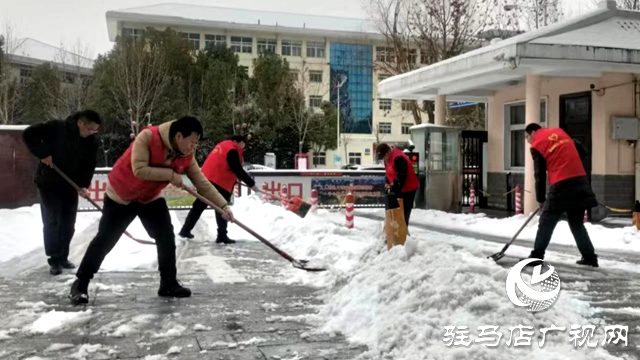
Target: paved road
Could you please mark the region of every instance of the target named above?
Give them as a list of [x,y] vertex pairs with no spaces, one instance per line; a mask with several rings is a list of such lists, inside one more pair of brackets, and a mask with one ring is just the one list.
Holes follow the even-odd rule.
[[[227,360],[262,359],[352,359],[367,349],[350,345],[341,334],[319,336],[311,334],[314,327],[303,320],[317,313],[319,303],[317,289],[303,286],[285,285],[277,281],[279,268],[290,265],[259,242],[240,242],[233,246],[223,246],[208,242],[188,242],[179,255],[179,279],[195,292],[189,299],[165,299],[157,296],[158,277],[156,272],[111,272],[98,274],[90,288],[90,307],[71,307],[67,298],[69,287],[74,278],[70,271],[59,277],[49,277],[46,265],[33,269],[34,260],[42,263],[41,250],[0,265],[0,274],[6,274],[0,281],[0,332],[0,359],[26,359],[32,357],[51,359],[164,359],[223,359]],[[76,323],[42,334],[25,331],[25,326],[51,311],[83,313]],[[75,240],[74,253],[81,254],[98,227],[95,223]],[[206,224],[200,221],[196,233],[207,233]],[[179,354],[167,355],[170,350],[180,350]],[[187,213],[179,213],[182,222]],[[6,331],[12,328],[21,329],[17,332]]]

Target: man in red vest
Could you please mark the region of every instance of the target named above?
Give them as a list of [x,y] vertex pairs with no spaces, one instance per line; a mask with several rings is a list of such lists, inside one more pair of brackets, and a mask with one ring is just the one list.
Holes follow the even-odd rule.
[[[247,174],[242,165],[243,161],[243,153],[246,143],[245,136],[236,135],[229,140],[221,141],[211,152],[203,165],[202,171],[204,175],[228,203],[231,199],[234,186],[239,178],[256,192],[255,181]],[[184,238],[190,239],[194,238],[191,232],[207,206],[201,200],[195,200],[192,207],[180,232],[179,235]],[[227,222],[223,217],[216,213],[216,220],[218,228],[216,243],[232,244],[236,241],[229,238],[227,232]]]
[[385,163],[386,175],[386,190],[387,194],[395,194],[398,199],[403,199],[404,213],[405,222],[408,228],[410,215],[413,207],[416,193],[419,186],[419,180],[413,168],[413,164],[405,153],[396,147],[391,148],[387,143],[382,143],[377,146],[376,153],[378,159],[383,159]]
[[[566,132],[559,128],[543,128],[537,124],[530,124],[525,128],[527,142],[531,145],[531,153],[534,161],[536,198],[543,212],[540,218],[536,240],[530,258],[544,259],[545,252],[557,224],[563,214],[567,214],[569,226],[582,257],[576,264],[598,267],[597,255],[583,223],[584,214],[586,210],[597,206],[597,201],[592,189],[584,167],[583,161],[587,154],[586,150],[579,144],[575,143]],[[548,172],[550,187],[546,198],[546,176]],[[542,261],[529,263],[529,266],[541,265]]]
[[193,117],[186,116],[174,121],[168,122],[158,126],[152,126],[142,131],[124,154],[119,158],[108,176],[108,185],[104,202],[103,214],[99,224],[98,234],[90,243],[76,274],[77,279],[72,286],[70,296],[72,304],[88,304],[88,284],[100,267],[101,263],[118,241],[130,223],[138,216],[150,236],[155,239],[158,255],[158,262],[161,279],[158,295],[169,297],[188,297],[192,294],[189,289],[182,286],[177,279],[174,232],[167,204],[161,193],[170,183],[177,187],[183,187],[182,174],[186,174],[200,193],[205,197],[224,210],[226,219],[233,219],[233,215],[226,201],[208,181],[203,175],[195,159],[194,153],[203,131],[200,121]]

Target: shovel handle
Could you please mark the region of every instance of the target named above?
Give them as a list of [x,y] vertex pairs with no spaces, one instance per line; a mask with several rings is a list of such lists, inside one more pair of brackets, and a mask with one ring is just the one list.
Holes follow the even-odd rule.
[[[287,260],[293,263],[297,263],[299,262],[289,255],[272,244],[267,240],[263,237],[236,219],[231,221],[241,228],[255,237]],[[189,187],[183,186],[183,189],[201,201],[209,206],[221,215],[225,213],[221,208],[217,206],[212,202]]]
[[[82,193],[82,189],[72,180],[54,164],[52,162],[51,167],[53,169],[77,191]],[[124,234],[131,239],[139,243],[144,244],[151,245],[155,245],[155,242],[151,241],[138,239],[134,237],[125,229]],[[101,212],[103,212],[102,208],[94,201],[90,197],[86,197],[82,196]]]

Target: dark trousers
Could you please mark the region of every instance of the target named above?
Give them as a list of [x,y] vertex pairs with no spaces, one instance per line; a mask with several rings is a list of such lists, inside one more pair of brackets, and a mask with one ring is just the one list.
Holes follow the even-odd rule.
[[[533,251],[530,257],[544,259],[545,252],[551,239],[552,235],[557,224],[565,212],[564,210],[545,210],[540,217],[537,234]],[[592,258],[595,254],[595,250],[590,239],[587,231],[583,224],[584,210],[566,210],[569,226],[575,240],[578,248],[583,257],[587,259]]]
[[41,200],[41,212],[43,223],[43,230],[45,251],[46,255],[51,258],[50,262],[58,260],[67,260],[69,253],[69,246],[75,231],[75,226],[78,203],[78,195],[76,191],[65,189],[39,189]]
[[155,240],[156,244],[160,275],[164,278],[176,278],[176,248],[173,228],[169,211],[165,199],[161,198],[147,204],[133,202],[128,205],[121,205],[106,196],[104,203],[103,214],[99,224],[98,235],[91,241],[77,272],[77,278],[90,280],[98,271],[104,259],[116,244],[130,223],[138,216],[149,235]]
[[409,192],[403,193],[401,195],[402,200],[403,198],[404,216],[407,227],[409,226],[409,220],[414,204],[415,197],[416,193],[416,191],[411,191],[413,192]]
[[[182,228],[181,232],[190,232],[195,226],[205,209],[207,209],[208,205],[198,199],[196,199],[192,206],[192,208],[189,213]],[[218,230],[218,236],[223,238],[227,236],[227,221],[223,219],[221,215],[216,211],[216,219]],[[231,193],[223,188],[216,184],[212,183],[214,186],[227,202],[229,202],[231,198]]]

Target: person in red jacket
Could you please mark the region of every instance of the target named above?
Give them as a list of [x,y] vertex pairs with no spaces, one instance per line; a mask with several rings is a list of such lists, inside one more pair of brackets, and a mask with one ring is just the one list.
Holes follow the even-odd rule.
[[[585,211],[597,206],[597,201],[592,189],[583,164],[587,152],[581,145],[574,142],[565,131],[559,128],[543,128],[537,124],[530,124],[525,128],[527,142],[531,145],[531,152],[534,163],[536,197],[542,212],[539,223],[534,249],[530,254],[530,258],[544,259],[545,252],[558,222],[566,212],[569,226],[582,257],[576,264],[598,267],[597,255],[584,225],[583,220]],[[546,196],[546,176],[548,172],[550,187]],[[541,265],[543,261],[537,261],[529,264],[529,266]]]
[[77,279],[72,285],[69,297],[74,305],[89,303],[88,286],[90,281],[100,268],[103,260],[116,244],[131,222],[138,216],[150,236],[155,239],[158,256],[158,264],[161,280],[158,295],[165,297],[189,297],[191,293],[190,289],[183,287],[177,279],[175,235],[167,203],[162,196],[162,190],[171,183],[178,188],[183,186],[181,174],[186,174],[200,193],[223,210],[227,219],[233,219],[233,215],[226,201],[203,175],[195,159],[194,152],[203,133],[202,125],[196,117],[185,116],[175,121],[171,121],[158,126],[152,126],[140,132],[128,149],[117,161],[108,176],[108,184],[101,218],[97,234],[88,247],[76,274]]
[[410,216],[414,203],[416,192],[419,187],[419,180],[413,168],[413,164],[405,153],[396,147],[391,148],[387,143],[382,143],[377,146],[376,153],[378,159],[383,159],[385,163],[386,177],[386,190],[387,194],[395,194],[398,199],[403,199],[404,213],[405,222],[408,228]]
[[[243,161],[243,153],[246,143],[245,136],[235,135],[231,139],[223,141],[216,145],[207,158],[203,166],[202,171],[204,175],[224,198],[228,203],[231,199],[233,189],[238,179],[241,180],[255,191],[255,181],[247,174],[242,165]],[[191,239],[195,237],[191,232],[204,211],[208,206],[201,201],[196,199],[179,234],[183,238]],[[236,241],[229,238],[227,232],[227,222],[223,217],[216,213],[216,221],[218,226],[216,243],[232,244]]]

